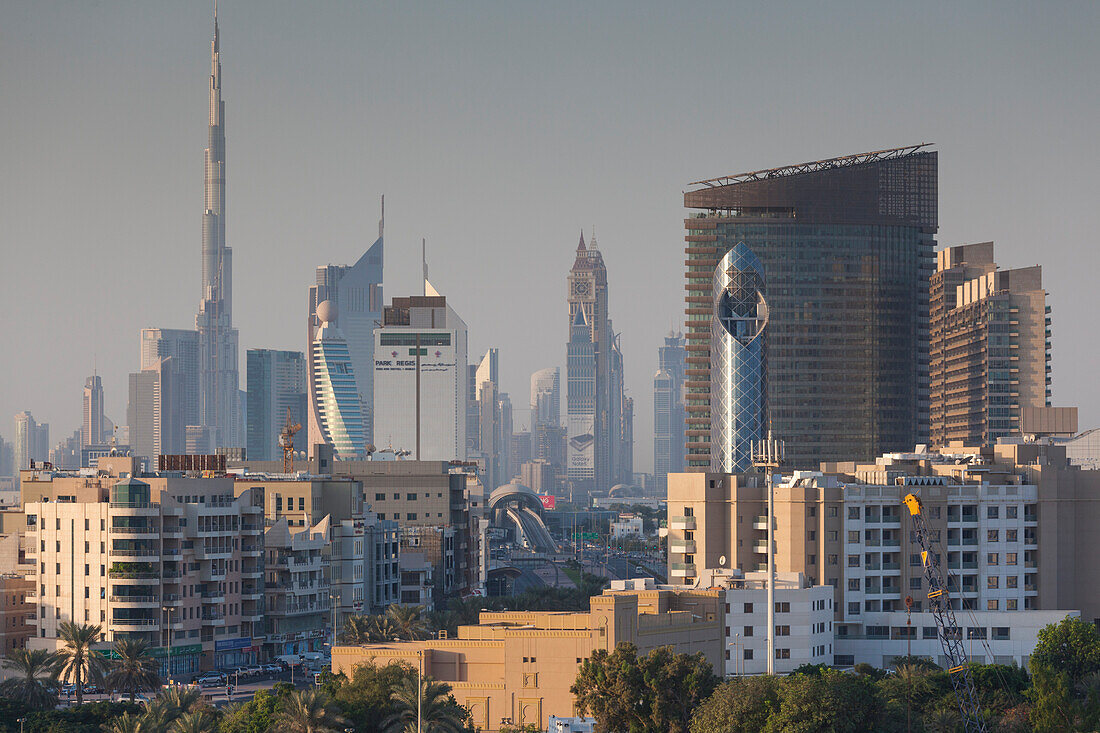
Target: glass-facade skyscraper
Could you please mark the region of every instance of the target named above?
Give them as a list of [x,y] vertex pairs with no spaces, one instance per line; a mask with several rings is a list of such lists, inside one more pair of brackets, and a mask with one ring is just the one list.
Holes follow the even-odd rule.
[[[302,352],[261,349],[249,349],[246,358],[247,382],[247,399],[246,454],[250,460],[275,460],[281,457],[278,441],[289,411],[291,422],[305,425],[307,421],[306,362]],[[305,433],[297,441],[296,450],[305,450],[305,437]]]
[[670,333],[664,340],[664,345],[658,348],[658,370],[654,377],[654,471],[658,495],[666,495],[668,473],[682,472],[684,465],[684,443],[685,415],[683,395],[685,372],[685,340],[682,333]]
[[766,360],[768,418],[775,438],[786,441],[786,465],[791,468],[818,468],[821,461],[870,459],[885,452],[908,450],[927,439],[929,404],[929,278],[933,269],[937,212],[937,153],[918,145],[694,182],[684,195],[686,238],[687,437],[686,456],[688,470],[708,470],[712,463],[712,294],[714,269],[725,254],[742,241],[761,262],[769,313]]
[[763,439],[767,431],[766,358],[766,328],[768,321],[768,310],[764,295],[763,265],[742,241],[724,255],[715,269],[713,279],[713,316],[711,324],[711,471],[726,473],[744,472],[752,466],[752,444]]

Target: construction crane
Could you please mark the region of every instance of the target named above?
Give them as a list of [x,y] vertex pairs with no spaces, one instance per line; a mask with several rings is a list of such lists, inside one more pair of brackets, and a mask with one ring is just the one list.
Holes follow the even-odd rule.
[[922,503],[916,495],[910,493],[905,496],[904,502],[911,515],[913,534],[921,549],[921,560],[928,586],[929,609],[935,619],[943,652],[948,662],[948,672],[955,694],[966,733],[985,733],[986,727],[971,675],[960,629],[949,602],[947,585],[939,566],[938,556],[931,551],[931,537],[924,520]]
[[302,427],[300,423],[292,423],[291,411],[288,407],[285,425],[279,436],[278,443],[283,452],[283,469],[284,473],[291,473],[293,470],[294,446],[294,436]]

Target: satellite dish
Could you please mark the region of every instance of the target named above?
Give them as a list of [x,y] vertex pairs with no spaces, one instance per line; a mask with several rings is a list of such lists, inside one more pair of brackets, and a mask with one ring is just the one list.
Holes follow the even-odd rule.
[[720,567],[724,567],[726,563],[726,555],[721,555],[718,561]]

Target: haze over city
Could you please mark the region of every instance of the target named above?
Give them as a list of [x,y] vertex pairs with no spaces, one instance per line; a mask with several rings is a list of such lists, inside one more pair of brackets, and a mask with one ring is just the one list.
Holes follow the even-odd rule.
[[[1053,404],[1078,404],[1082,427],[1097,424],[1100,402],[1091,368],[1100,357],[1090,320],[1100,303],[1092,277],[1100,258],[1091,243],[1100,224],[1091,183],[1100,155],[1091,135],[1100,112],[1094,72],[1100,58],[1091,34],[1100,13],[1094,4],[937,4],[883,11],[873,2],[750,8],[713,4],[395,5],[222,2],[220,10],[227,117],[227,243],[235,250],[235,322],[244,348],[305,348],[304,305],[315,265],[353,262],[376,236],[380,196],[386,194],[386,298],[419,291],[420,239],[426,237],[431,278],[469,324],[471,362],[489,346],[500,348],[501,381],[517,408],[516,429],[526,424],[527,379],[536,368],[565,364],[565,287],[579,230],[594,228],[608,268],[611,316],[622,335],[627,391],[635,400],[635,468],[651,471],[652,389],[656,347],[670,328],[682,329],[683,190],[689,180],[929,140],[939,152],[940,246],[994,240],[1002,263],[1042,264],[1054,320]],[[0,177],[3,339],[10,357],[0,361],[0,416],[27,409],[53,426],[55,441],[79,425],[78,390],[94,367],[103,378],[108,416],[125,424],[127,374],[135,369],[141,326],[192,327],[198,293],[209,8],[206,4],[8,3],[0,13],[0,84],[7,98],[4,175]]]

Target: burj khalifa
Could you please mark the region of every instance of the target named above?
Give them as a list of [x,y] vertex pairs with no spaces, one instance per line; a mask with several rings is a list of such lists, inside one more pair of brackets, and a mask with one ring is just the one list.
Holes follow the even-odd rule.
[[217,13],[215,5],[209,92],[208,146],[205,151],[205,185],[202,233],[202,297],[196,323],[199,345],[199,374],[200,424],[212,432],[210,437],[215,445],[225,447],[241,446],[238,357],[239,334],[232,324],[232,251],[225,243],[225,157],[224,102],[221,96],[221,73]]

